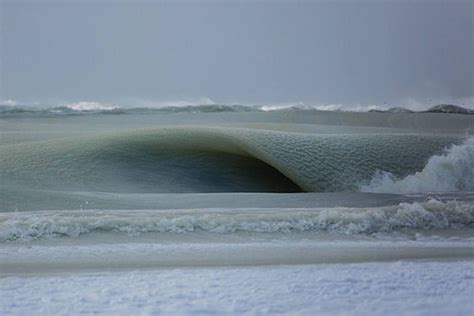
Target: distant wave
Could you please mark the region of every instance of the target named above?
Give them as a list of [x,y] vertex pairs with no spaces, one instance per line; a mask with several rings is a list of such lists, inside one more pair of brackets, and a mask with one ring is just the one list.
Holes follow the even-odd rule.
[[276,104],[265,105],[257,106],[259,110],[267,112],[272,111],[294,111],[315,110],[320,111],[343,112],[367,112],[376,110],[377,111],[383,111],[384,107],[377,105],[364,105],[346,106],[342,104],[320,104],[312,105],[301,102],[297,102],[298,103]]
[[75,111],[108,111],[117,110],[117,107],[112,105],[99,103],[100,102],[93,102],[81,101],[83,102],[72,103],[65,106],[63,107]]
[[174,102],[159,104],[149,104],[141,106],[120,106],[109,104],[104,104],[97,102],[78,102],[59,106],[44,106],[38,105],[34,106],[20,105],[0,105],[0,116],[65,116],[82,115],[115,114],[147,114],[154,113],[158,114],[185,113],[205,113],[228,112],[262,112],[285,111],[311,111],[358,112],[382,112],[386,111],[383,107],[375,105],[360,105],[348,107],[341,104],[333,104],[309,105],[301,102],[284,104],[252,105],[232,104],[188,104],[184,102]]
[[442,113],[473,114],[474,110],[449,104],[441,104],[422,111],[416,111],[401,107],[392,107],[377,105],[353,105],[349,106],[341,104],[307,104],[302,102],[288,103],[244,105],[242,104],[221,104],[215,103],[211,100],[201,100],[198,102],[188,102],[184,101],[155,103],[151,102],[134,102],[139,105],[119,105],[108,103],[104,103],[93,101],[85,101],[55,105],[47,105],[36,103],[21,103],[10,100],[0,102],[0,117],[16,117],[20,116],[41,117],[53,117],[87,115],[94,115],[145,114],[200,113],[235,112],[263,112],[286,111],[320,111],[343,112],[367,112],[390,113],[417,113],[421,112]]
[[63,106],[51,107],[35,107],[13,106],[0,105],[0,116],[7,117],[23,116],[44,117],[53,116],[51,117],[86,115],[92,115],[109,114],[113,115],[124,114],[143,114],[160,113],[164,114],[171,113],[205,113],[228,112],[236,112],[259,111],[256,107],[240,105],[223,105],[217,104],[168,106],[158,107],[121,107],[110,105],[105,105],[95,102],[81,102]]
[[114,232],[127,234],[131,236],[154,232],[189,233],[199,231],[221,234],[240,232],[270,233],[281,232],[287,233],[296,232],[330,232],[346,234],[369,234],[410,229],[422,230],[456,228],[474,223],[474,205],[469,203],[445,202],[432,200],[422,203],[402,203],[394,206],[365,208],[345,208],[341,207],[309,209],[272,209],[186,210],[174,210],[170,211],[150,210],[120,211],[115,210],[99,211],[94,210],[74,211],[43,211],[0,214],[0,242],[19,240],[25,241],[36,239],[59,237],[74,237],[95,232]]
[[474,138],[470,137],[462,145],[454,145],[448,149],[443,154],[432,156],[422,171],[406,176],[405,178],[399,179],[390,172],[382,171],[378,171],[371,180],[370,184],[362,187],[362,191],[368,192],[385,193],[403,193],[441,191],[474,191]]

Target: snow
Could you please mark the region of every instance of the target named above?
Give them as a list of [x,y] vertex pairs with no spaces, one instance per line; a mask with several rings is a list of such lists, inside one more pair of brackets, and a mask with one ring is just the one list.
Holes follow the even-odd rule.
[[177,268],[173,269],[102,272],[86,272],[67,274],[44,274],[7,276],[0,279],[0,313],[4,315],[44,315],[57,314],[61,315],[82,314],[147,315],[175,314],[208,315],[236,314],[267,315],[283,314],[290,315],[380,315],[474,315],[474,261],[460,261],[431,262],[423,261],[399,261],[371,263],[237,267]]

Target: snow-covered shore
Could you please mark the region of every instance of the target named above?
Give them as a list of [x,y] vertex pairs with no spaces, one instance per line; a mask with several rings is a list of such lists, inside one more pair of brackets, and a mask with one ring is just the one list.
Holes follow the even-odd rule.
[[181,268],[172,269],[61,274],[46,274],[30,276],[11,276],[0,279],[1,298],[0,309],[3,315],[94,314],[135,315],[182,314],[205,315],[241,314],[273,315],[277,314],[306,315],[382,315],[472,315],[474,311],[474,261],[399,261],[386,263],[299,265],[249,267]]

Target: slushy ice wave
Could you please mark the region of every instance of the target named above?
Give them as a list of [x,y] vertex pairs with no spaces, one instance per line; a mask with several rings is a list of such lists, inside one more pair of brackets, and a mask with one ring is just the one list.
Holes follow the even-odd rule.
[[434,181],[433,185],[419,185],[420,189],[436,190],[436,185],[442,185],[436,175],[450,182],[439,188],[453,191],[473,189],[474,184],[471,167],[474,163],[472,151],[473,143],[472,139],[459,146],[451,148],[448,154],[433,158],[425,165],[431,156],[441,154],[446,147],[463,141],[462,137],[407,134],[356,134],[321,135],[235,128],[212,128],[190,127],[186,128],[165,128],[113,133],[105,135],[11,145],[0,147],[0,174],[3,179],[8,179],[8,185],[39,189],[115,192],[175,193],[206,192],[339,192],[358,191],[361,186],[366,190],[378,191],[374,175],[381,172],[389,173],[395,177],[406,177],[424,168],[422,182]]

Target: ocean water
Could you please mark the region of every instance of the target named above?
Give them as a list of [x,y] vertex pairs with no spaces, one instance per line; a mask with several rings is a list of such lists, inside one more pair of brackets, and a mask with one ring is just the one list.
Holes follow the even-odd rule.
[[[265,111],[235,106],[206,106],[200,108],[132,109],[68,108],[41,110],[28,110],[9,107],[0,111],[0,272],[8,287],[27,275],[73,274],[79,278],[86,272],[97,274],[114,271],[149,271],[153,269],[203,269],[212,267],[221,273],[225,267],[250,267],[286,265],[288,274],[300,265],[329,264],[333,272],[342,269],[340,264],[427,260],[440,262],[463,261],[473,263],[474,250],[474,115],[423,113],[375,113],[333,112],[304,109]],[[192,309],[180,309],[173,304],[175,312],[200,312]],[[26,311],[9,305],[8,310],[14,314]],[[225,312],[219,306],[208,313]],[[258,270],[264,283],[266,273]],[[450,264],[438,264],[447,270]]]

